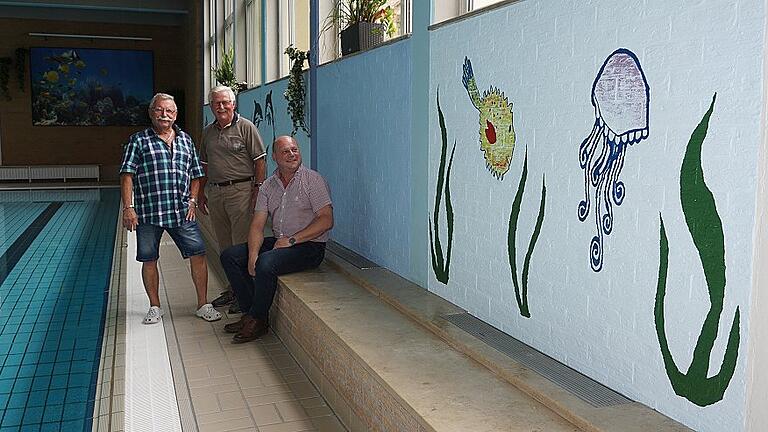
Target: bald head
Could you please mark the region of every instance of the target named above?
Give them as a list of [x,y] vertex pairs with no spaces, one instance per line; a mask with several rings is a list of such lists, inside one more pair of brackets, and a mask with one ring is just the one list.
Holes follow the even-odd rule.
[[277,164],[280,171],[288,173],[290,172],[294,172],[298,169],[302,162],[301,153],[297,141],[291,136],[284,135],[275,139],[272,149],[272,158]]

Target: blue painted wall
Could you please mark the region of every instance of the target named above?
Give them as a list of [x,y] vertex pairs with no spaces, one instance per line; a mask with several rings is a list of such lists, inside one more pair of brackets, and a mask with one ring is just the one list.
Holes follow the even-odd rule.
[[410,161],[411,97],[410,39],[406,39],[320,67],[318,71],[318,129],[316,135],[318,154],[318,171],[325,176],[331,186],[334,204],[335,227],[332,235],[335,241],[405,277],[410,277],[411,225]]

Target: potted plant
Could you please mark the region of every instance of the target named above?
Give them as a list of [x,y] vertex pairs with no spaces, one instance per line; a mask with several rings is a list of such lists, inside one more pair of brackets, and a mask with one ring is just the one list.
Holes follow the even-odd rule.
[[334,0],[333,7],[325,22],[324,31],[331,28],[340,29],[342,56],[355,52],[368,49],[382,42],[385,34],[390,37],[398,31],[394,19],[394,11],[391,7],[386,5],[387,0]]
[[239,82],[236,80],[234,68],[234,52],[231,47],[228,51],[223,54],[220,62],[217,67],[212,68],[217,82],[222,85],[230,87],[236,94],[243,90],[247,89],[247,82]]

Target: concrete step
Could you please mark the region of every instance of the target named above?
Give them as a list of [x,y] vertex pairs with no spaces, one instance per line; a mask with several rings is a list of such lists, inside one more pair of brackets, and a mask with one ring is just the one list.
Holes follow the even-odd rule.
[[324,264],[317,270],[283,276],[273,312],[274,329],[350,430],[407,431],[577,431],[577,427],[475,361],[453,348],[428,329],[409,319],[368,290],[328,264]]

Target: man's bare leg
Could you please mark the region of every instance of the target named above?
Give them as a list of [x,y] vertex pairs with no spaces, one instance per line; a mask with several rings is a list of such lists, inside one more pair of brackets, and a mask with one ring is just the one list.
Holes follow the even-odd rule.
[[207,286],[208,276],[206,255],[197,255],[189,258],[192,278],[195,286],[197,295],[198,309],[208,302],[207,299]]
[[159,275],[157,265],[157,261],[151,261],[142,263],[142,277],[144,286],[150,302],[150,306],[160,306],[159,291]]

